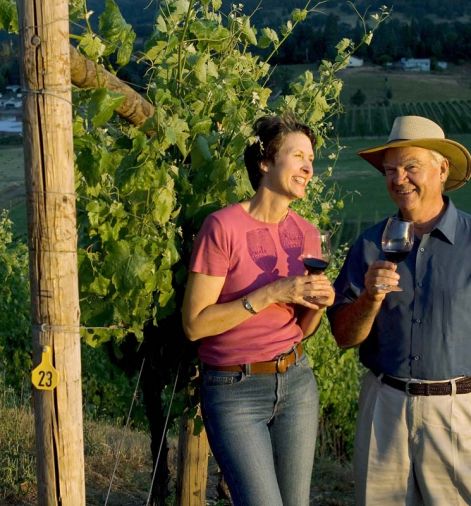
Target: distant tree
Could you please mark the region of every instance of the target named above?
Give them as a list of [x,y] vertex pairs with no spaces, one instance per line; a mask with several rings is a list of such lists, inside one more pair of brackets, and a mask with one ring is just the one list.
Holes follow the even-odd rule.
[[356,89],[358,90],[350,97],[350,102],[351,104],[356,106],[360,106],[364,104],[366,100],[366,96],[364,92],[360,89]]
[[0,92],[4,91],[5,89],[6,84],[6,80],[4,74],[4,70],[1,66],[0,69]]
[[336,49],[335,46],[340,38],[339,29],[339,19],[336,15],[329,14],[326,20],[323,33],[324,37],[324,42],[326,50],[325,55],[326,58],[331,59],[335,58]]

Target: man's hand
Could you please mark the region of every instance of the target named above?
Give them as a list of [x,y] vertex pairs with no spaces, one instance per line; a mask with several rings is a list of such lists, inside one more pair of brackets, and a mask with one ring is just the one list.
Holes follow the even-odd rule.
[[398,286],[400,277],[396,271],[398,266],[395,263],[387,261],[377,261],[371,265],[365,275],[365,287],[366,293],[370,299],[377,301],[383,301],[387,293],[403,290]]

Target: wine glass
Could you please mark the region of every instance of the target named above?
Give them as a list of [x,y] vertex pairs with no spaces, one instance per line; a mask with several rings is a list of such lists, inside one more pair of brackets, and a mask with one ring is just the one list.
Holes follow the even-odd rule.
[[414,223],[397,217],[390,217],[387,222],[384,230],[382,236],[381,246],[386,259],[391,262],[398,263],[406,259],[406,258],[412,249],[414,241]]
[[319,254],[314,255],[308,254],[303,256],[303,262],[305,267],[310,274],[318,274],[324,271],[328,266],[330,262],[331,256],[331,247],[330,232],[322,231],[320,234],[320,250]]
[[[414,223],[394,216],[395,217],[389,217],[382,235],[381,246],[383,252],[386,260],[397,264],[405,260],[413,247],[414,239]],[[392,288],[390,285],[380,284],[375,286],[381,289],[388,289]],[[400,291],[400,287],[395,287],[395,291]]]

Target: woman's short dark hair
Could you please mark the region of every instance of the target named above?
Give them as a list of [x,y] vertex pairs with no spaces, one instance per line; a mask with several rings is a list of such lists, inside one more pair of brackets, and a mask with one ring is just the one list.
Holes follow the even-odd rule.
[[255,123],[253,129],[257,139],[255,142],[247,147],[244,152],[244,160],[248,173],[251,184],[255,191],[258,189],[262,177],[261,166],[261,162],[266,161],[274,162],[275,158],[286,135],[299,132],[305,134],[310,140],[313,147],[315,144],[315,137],[313,131],[306,125],[299,122],[292,113],[286,113],[281,116],[264,116],[259,118]]

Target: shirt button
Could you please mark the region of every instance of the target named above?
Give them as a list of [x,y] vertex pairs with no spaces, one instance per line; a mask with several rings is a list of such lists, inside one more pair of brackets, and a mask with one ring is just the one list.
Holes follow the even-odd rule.
[[413,358],[414,361],[417,361],[421,359],[421,356],[419,355],[414,355]]
[[413,323],[420,324],[422,323],[422,320],[418,318],[417,319],[413,319]]
[[425,250],[425,248],[424,247],[420,247],[419,251],[420,249],[420,252],[424,252]]

